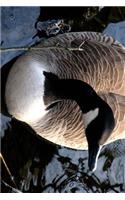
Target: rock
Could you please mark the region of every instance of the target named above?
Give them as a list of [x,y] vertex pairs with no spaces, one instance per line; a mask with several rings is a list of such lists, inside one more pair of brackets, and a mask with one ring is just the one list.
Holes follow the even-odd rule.
[[0,123],[1,130],[0,133],[0,138],[4,137],[5,133],[5,130],[9,129],[7,128],[10,127],[11,118],[5,116],[0,113],[0,120],[1,118]]
[[120,184],[122,185],[123,183],[123,190],[125,193],[125,155],[118,157],[117,158],[113,160],[112,164],[108,171],[108,176],[110,183],[110,185],[116,185]]
[[[3,48],[22,47],[26,46],[30,46],[35,43],[38,38],[37,37],[33,37],[36,35],[37,31],[35,28],[35,24],[40,14],[40,8],[38,7],[2,7],[1,10],[1,20],[2,18],[1,28],[2,32],[1,37],[1,47]],[[23,53],[23,51],[19,51],[15,50],[17,51],[13,51],[2,53],[1,64],[3,65],[9,61],[16,56],[17,56]]]
[[64,20],[58,19],[56,20],[52,19],[54,20],[49,20],[41,22],[40,20],[36,25],[37,30],[41,32],[41,33],[44,32],[48,37],[50,36],[54,36],[60,33],[65,33],[71,31],[71,26],[67,24],[64,23]]
[[118,157],[123,156],[125,155],[125,139],[120,139],[122,140],[117,140],[114,142],[107,145],[105,145],[105,147],[103,151],[104,154],[109,154],[114,158]]
[[123,22],[114,23],[110,23],[107,27],[103,32],[104,33],[110,36],[111,36],[117,40],[123,45],[125,46],[125,21],[121,21]]

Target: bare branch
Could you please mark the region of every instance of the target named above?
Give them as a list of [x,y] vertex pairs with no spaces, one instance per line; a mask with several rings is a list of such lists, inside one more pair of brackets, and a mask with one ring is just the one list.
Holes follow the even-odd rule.
[[73,47],[68,48],[59,46],[55,46],[47,47],[49,46],[45,47],[18,47],[4,48],[0,48],[0,53],[10,52],[15,51],[26,51],[31,50],[36,51],[44,49],[60,49],[64,50],[65,48],[65,50],[74,51],[80,51],[84,50],[80,47],[84,44],[82,42],[81,45],[76,48],[71,48]]
[[11,173],[6,163],[6,162],[1,153],[0,154],[0,158],[2,161],[9,175],[11,180],[16,187],[17,189],[17,186],[14,180],[14,178]]

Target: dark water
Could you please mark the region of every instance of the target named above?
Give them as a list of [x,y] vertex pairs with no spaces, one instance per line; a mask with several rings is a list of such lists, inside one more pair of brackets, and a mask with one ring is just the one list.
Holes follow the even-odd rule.
[[[119,141],[113,145],[108,145],[102,152],[99,159],[97,171],[92,174],[87,171],[87,151],[80,151],[64,148],[39,138],[29,126],[14,119],[6,123],[5,124],[5,119],[2,115],[2,127],[1,134],[6,134],[1,140],[1,151],[10,172],[9,173],[2,160],[2,170],[1,179],[2,177],[1,188],[1,192],[17,192],[13,189],[16,189],[22,192],[73,192],[71,193],[80,192],[86,193],[91,192],[125,192],[125,179],[124,175],[125,171],[125,149],[124,151],[125,141]],[[70,8],[70,13],[68,8],[55,8],[41,8],[41,13],[39,19],[45,20],[52,19],[64,18],[66,22],[71,25],[73,31],[84,31],[88,30],[95,31],[103,31],[109,22],[117,22],[125,19],[125,8],[105,8],[98,13],[98,8]],[[6,106],[4,100],[4,88],[9,70],[16,59],[14,59],[2,67],[2,113],[7,114]],[[116,152],[120,149],[118,154]]]

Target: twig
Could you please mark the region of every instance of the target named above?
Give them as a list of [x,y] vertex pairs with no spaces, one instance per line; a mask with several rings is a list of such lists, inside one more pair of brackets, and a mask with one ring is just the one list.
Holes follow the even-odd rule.
[[46,47],[18,47],[4,48],[0,48],[0,53],[2,53],[14,51],[26,51],[31,50],[35,51],[45,49],[49,48],[47,49],[60,49],[64,50],[65,49],[71,51],[77,51],[75,50],[80,51],[84,50],[81,48],[80,49],[81,45],[83,45],[83,42],[78,48],[71,48],[73,47],[67,48],[58,46]]
[[22,51],[35,50],[40,50],[43,48],[39,47],[41,48],[35,47],[11,47],[9,48],[1,48],[0,51],[1,53],[5,52],[14,51]]
[[1,153],[0,152],[0,157],[9,175],[11,180],[17,189],[17,186],[14,180],[14,178],[11,173],[6,163],[4,158],[3,157]]
[[23,193],[19,190],[14,188],[8,184],[4,181],[2,179],[2,183],[7,187],[10,188],[13,192],[18,193]]

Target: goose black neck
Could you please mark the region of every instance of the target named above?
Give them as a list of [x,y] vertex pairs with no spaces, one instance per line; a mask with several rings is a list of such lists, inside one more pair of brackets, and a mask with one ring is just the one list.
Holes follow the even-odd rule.
[[[82,81],[73,79],[60,79],[55,75],[51,73],[46,73],[45,71],[45,78],[46,76],[45,83],[45,94],[46,96],[48,91],[49,91],[59,99],[70,99],[75,100],[80,107],[81,110],[83,114],[87,113],[96,109],[98,109],[98,111],[96,110],[98,113],[96,117],[88,127],[86,130],[86,134],[90,135],[90,132],[94,132],[93,131],[97,132],[98,139],[100,139],[103,133],[106,131],[110,134],[112,131],[114,127],[115,123],[114,116],[112,110],[109,105],[98,96],[92,87],[88,84]],[[91,145],[91,141],[93,143],[92,137],[91,137],[89,142]],[[102,142],[105,141],[105,137]],[[88,136],[87,139],[89,140]]]
[[[92,109],[94,109],[99,101],[100,100],[98,96],[91,86],[84,82],[79,80],[69,79],[55,79],[57,80],[50,78],[52,79],[46,79],[45,84],[45,95],[47,95],[47,91],[49,94],[49,91],[59,99],[70,99],[75,100],[80,107],[83,112],[83,113],[87,112]],[[101,104],[101,101],[100,102]]]

